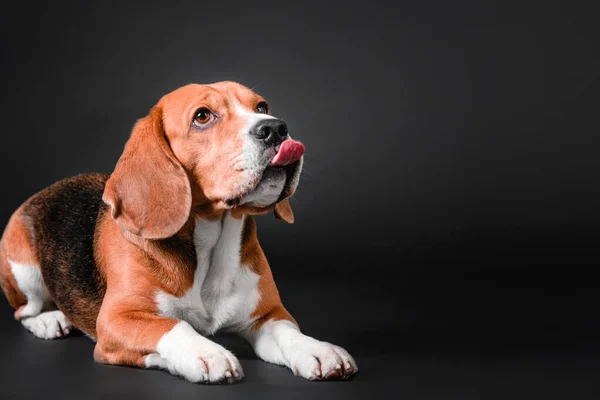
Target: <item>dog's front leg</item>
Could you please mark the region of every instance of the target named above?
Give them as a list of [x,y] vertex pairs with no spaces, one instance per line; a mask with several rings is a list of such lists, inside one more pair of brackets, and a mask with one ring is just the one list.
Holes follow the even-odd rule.
[[325,342],[319,341],[300,332],[298,326],[287,320],[271,320],[247,332],[246,337],[253,347],[256,354],[265,361],[286,366],[292,370],[294,374],[310,380],[341,379],[347,379],[359,370],[354,360],[343,348]]
[[161,317],[145,311],[117,311],[113,309],[100,312],[97,326],[98,340],[94,353],[96,361],[110,364],[136,366],[143,368],[156,368],[165,369],[192,382],[215,383],[234,382],[243,378],[243,371],[237,358],[228,350],[197,333],[187,322]]
[[243,245],[242,253],[245,257],[242,261],[260,275],[259,286],[260,299],[252,315],[252,319],[247,329],[240,332],[250,343],[258,357],[265,361],[285,366],[291,369],[295,374],[310,380],[337,379],[346,379],[356,373],[358,369],[355,362],[345,349],[326,342],[319,341],[301,333],[294,319],[285,308],[282,303],[268,263],[256,236],[256,224],[253,218],[248,218],[244,232],[245,238]]

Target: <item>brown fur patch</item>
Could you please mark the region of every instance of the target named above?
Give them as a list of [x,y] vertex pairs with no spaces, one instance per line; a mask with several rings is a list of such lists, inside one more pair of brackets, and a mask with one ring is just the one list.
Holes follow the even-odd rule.
[[277,218],[284,221],[289,224],[294,223],[294,215],[288,198],[286,198],[281,201],[275,205],[274,209],[274,213]]
[[11,270],[8,260],[32,266],[32,268],[39,268],[39,264],[32,246],[32,241],[30,229],[22,214],[22,208],[19,208],[12,216],[5,230],[0,243],[0,284],[10,305],[17,310],[15,313],[15,318],[20,320],[20,310],[26,305],[27,301],[26,297],[20,290]]
[[297,325],[295,320],[282,304],[272,273],[266,258],[257,238],[256,231],[256,223],[253,216],[247,216],[244,223],[244,227],[242,238],[241,263],[248,266],[256,273],[260,276],[258,287],[260,298],[255,310],[250,317],[256,319],[252,328],[255,330],[259,329],[264,323],[270,320],[287,320]]
[[152,241],[126,234],[127,238],[123,235],[121,230],[111,218],[107,217],[100,222],[97,249],[99,267],[107,277],[107,290],[97,320],[97,343],[95,351],[95,359],[101,362],[141,366],[146,355],[155,352],[156,344],[164,334],[171,330],[178,321],[158,316],[155,300],[155,295],[158,290],[177,296],[183,296],[192,285],[196,259],[192,240],[193,226],[189,220],[179,233],[171,238],[159,241]]
[[147,239],[160,239],[172,236],[179,231],[188,218],[191,205],[191,194],[190,183],[186,173],[171,151],[166,139],[162,121],[162,108],[154,107],[148,116],[142,119],[136,124],[114,171],[106,185],[103,200],[111,206],[111,214],[118,224],[131,233]]

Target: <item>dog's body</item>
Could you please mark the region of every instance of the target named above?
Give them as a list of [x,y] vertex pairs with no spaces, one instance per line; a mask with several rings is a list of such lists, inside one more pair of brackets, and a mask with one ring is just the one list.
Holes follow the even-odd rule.
[[228,81],[211,85],[188,85],[165,96],[146,118],[139,120],[112,175],[90,174],[63,180],[31,197],[13,214],[0,243],[0,282],[10,304],[16,309],[15,318],[37,337],[50,339],[67,335],[75,326],[97,341],[94,358],[105,363],[164,369],[194,382],[232,382],[244,377],[240,363],[230,351],[204,337],[220,330],[235,331],[249,341],[260,359],[292,368],[294,373],[308,379],[347,378],[357,371],[356,363],[344,349],[301,334],[293,317],[283,307],[266,258],[259,244],[253,215],[273,210],[278,218],[291,222],[294,218],[286,198],[295,192],[302,164],[303,145],[289,138],[285,124],[267,114],[268,110],[262,98],[243,86]]

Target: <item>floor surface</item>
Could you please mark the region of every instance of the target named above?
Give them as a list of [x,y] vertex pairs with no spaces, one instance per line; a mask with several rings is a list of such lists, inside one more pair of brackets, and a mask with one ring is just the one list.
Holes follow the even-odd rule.
[[[411,263],[399,264],[397,274],[382,277],[368,263],[370,256],[348,256],[344,263],[303,265],[304,255],[287,262],[287,270],[273,268],[284,302],[300,323],[305,333],[345,347],[357,360],[361,371],[352,380],[341,382],[309,382],[296,377],[288,370],[258,360],[248,345],[236,337],[219,335],[216,339],[239,356],[247,378],[241,383],[229,386],[209,386],[188,383],[161,371],[151,371],[95,364],[92,359],[93,343],[84,335],[50,341],[36,339],[12,319],[12,311],[4,300],[0,304],[0,351],[2,355],[1,398],[114,399],[219,398],[293,399],[430,399],[434,398],[479,399],[484,398],[513,399],[568,399],[600,398],[600,329],[598,307],[600,299],[591,266],[523,265],[506,267],[504,259],[475,267],[473,260],[459,268],[414,253]],[[382,255],[378,262],[386,263],[386,272],[397,262]]]

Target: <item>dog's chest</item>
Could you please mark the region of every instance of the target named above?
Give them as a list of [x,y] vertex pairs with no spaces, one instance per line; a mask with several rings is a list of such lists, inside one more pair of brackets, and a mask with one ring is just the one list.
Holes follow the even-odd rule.
[[211,334],[221,328],[242,327],[250,323],[250,317],[259,300],[258,286],[259,276],[249,268],[240,264],[241,239],[244,219],[237,220],[227,212],[221,220],[197,220],[194,232],[194,242],[196,250],[197,262],[193,285],[183,297],[178,297],[162,292],[157,295],[157,302],[161,315],[186,321],[202,333]]

